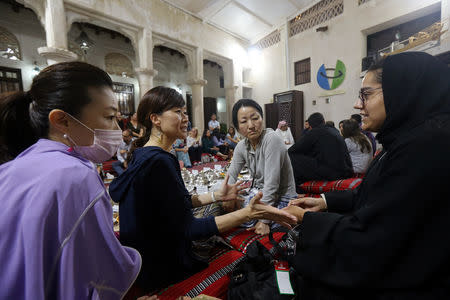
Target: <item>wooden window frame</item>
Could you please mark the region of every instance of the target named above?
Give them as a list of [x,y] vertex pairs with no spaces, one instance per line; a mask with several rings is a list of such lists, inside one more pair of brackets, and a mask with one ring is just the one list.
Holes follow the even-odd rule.
[[[308,58],[295,62],[294,65],[294,69],[295,85],[299,85],[312,82],[311,81],[311,63],[310,58]],[[303,66],[307,67],[306,68],[302,70]]]
[[[17,74],[17,78],[8,78],[1,76],[0,78],[0,82],[7,82],[18,83],[19,85],[19,91],[23,91],[23,85],[21,73],[21,69],[12,68],[1,66],[0,67],[0,71],[3,72],[10,72],[15,73]],[[6,91],[1,90],[2,93],[7,92],[12,92],[4,90]]]

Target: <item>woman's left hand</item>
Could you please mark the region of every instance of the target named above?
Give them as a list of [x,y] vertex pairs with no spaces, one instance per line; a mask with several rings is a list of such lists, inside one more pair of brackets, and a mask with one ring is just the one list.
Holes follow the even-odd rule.
[[240,181],[239,181],[234,184],[230,185],[228,184],[229,176],[227,173],[221,187],[218,191],[215,192],[215,196],[217,201],[231,201],[236,200],[241,201],[245,200],[240,196],[245,188],[242,184],[244,182]]

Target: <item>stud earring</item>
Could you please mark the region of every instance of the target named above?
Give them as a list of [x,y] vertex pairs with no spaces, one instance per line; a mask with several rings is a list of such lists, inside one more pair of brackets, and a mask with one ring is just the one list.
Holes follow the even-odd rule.
[[68,139],[68,135],[66,134],[65,134],[62,136],[66,139]]

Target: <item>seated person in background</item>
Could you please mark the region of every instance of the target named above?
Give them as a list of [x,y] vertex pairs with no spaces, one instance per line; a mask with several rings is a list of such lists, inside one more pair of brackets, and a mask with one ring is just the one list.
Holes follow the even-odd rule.
[[124,127],[124,123],[123,116],[122,116],[120,111],[117,111],[116,117],[117,121],[118,124],[122,131],[123,130],[125,129]]
[[202,136],[202,143],[201,141],[202,147],[202,152],[210,154],[219,156],[223,159],[227,159],[227,155],[225,155],[220,152],[218,147],[214,146],[214,141],[213,143],[211,132],[209,129],[205,129]]
[[[242,99],[234,104],[232,111],[232,119],[234,125],[245,138],[239,142],[235,149],[232,161],[228,170],[228,174],[232,183],[236,182],[240,172],[245,165],[249,167],[250,174],[253,179],[251,187],[263,192],[262,202],[275,207],[282,208],[286,206],[290,200],[297,197],[294,178],[293,177],[292,168],[286,148],[278,135],[271,128],[263,129],[263,111],[259,104],[253,100],[249,99]],[[260,221],[254,224],[253,228],[257,234],[268,234],[270,229],[268,221]]]
[[278,126],[275,132],[278,134],[284,143],[285,147],[288,149],[294,144],[294,140],[290,129],[286,121],[283,120],[278,123]]
[[208,126],[209,130],[213,131],[213,130],[217,128],[218,129],[220,130],[220,124],[217,120],[217,116],[214,112],[211,116],[211,120],[208,122]]
[[353,119],[343,120],[343,131],[342,133],[345,140],[352,163],[354,173],[358,173],[362,174],[366,172],[369,165],[372,160],[372,150],[371,145],[367,137],[362,133],[358,123]]
[[326,121],[325,124],[325,126],[333,129],[337,131],[336,132],[340,134],[339,130],[335,128],[335,125],[333,121]]
[[138,137],[142,137],[144,132],[143,129],[140,124],[139,125],[137,119],[137,115],[138,114],[134,113],[131,118],[129,122],[127,123],[127,127],[132,133],[133,137],[140,138]]
[[336,130],[325,126],[324,116],[321,113],[315,112],[307,119],[312,129],[306,135],[301,138],[288,150],[294,173],[295,181],[297,185],[312,180],[334,180],[351,177],[353,173],[352,163],[345,143],[343,139]]
[[[370,142],[372,147],[372,155],[374,155],[376,151],[376,141],[374,135],[369,131],[363,130],[362,128],[361,132],[365,135],[366,135]],[[351,119],[354,119],[359,125],[361,129],[362,119],[361,115],[357,114],[353,114],[352,116],[351,114]]]
[[304,136],[311,128],[308,121],[306,120],[304,123],[304,129],[302,131],[302,135],[300,136]]
[[230,126],[228,130],[228,134],[226,136],[226,140],[228,143],[231,149],[234,149],[239,141],[239,138],[236,132],[235,133],[235,128],[232,126]]
[[173,143],[173,147],[175,150],[177,159],[180,161],[182,161],[184,165],[184,167],[189,168],[193,167],[192,166],[189,156],[188,151],[188,146],[185,144],[183,139],[176,139],[174,145]]
[[187,145],[188,149],[189,157],[191,161],[194,165],[201,162],[201,158],[202,150],[201,145],[200,138],[198,134],[198,129],[194,126],[189,133],[187,137]]
[[325,193],[325,198],[301,198],[289,206],[301,221],[302,229],[295,256],[290,263],[300,275],[298,285],[301,289],[299,298],[308,300],[327,299],[341,300],[356,299],[385,300],[389,299],[412,300],[450,299],[450,240],[447,235],[450,224],[450,196],[449,181],[450,159],[450,69],[435,57],[422,52],[406,52],[389,56],[384,60],[370,67],[362,82],[359,99],[354,106],[363,117],[362,129],[377,133],[377,140],[383,145],[383,151],[375,158],[357,190]]
[[131,131],[127,129],[122,132],[122,140],[120,145],[117,151],[116,156],[118,160],[112,164],[112,167],[116,173],[117,173],[119,177],[124,171],[127,167],[127,156],[131,146],[133,138],[132,137]]
[[226,140],[224,135],[220,133],[219,129],[217,128],[213,130],[212,135],[212,140],[215,146],[219,148],[219,152],[223,154],[228,156],[230,148],[228,143]]
[[343,127],[343,124],[344,120],[341,120],[339,123],[339,131],[342,136]]

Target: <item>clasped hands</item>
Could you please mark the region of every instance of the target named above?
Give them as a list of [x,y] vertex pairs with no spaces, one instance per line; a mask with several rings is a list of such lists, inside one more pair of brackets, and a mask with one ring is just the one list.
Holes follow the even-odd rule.
[[304,194],[300,194],[298,198],[290,201],[287,207],[282,209],[297,217],[298,223],[300,223],[303,221],[303,217],[306,212],[315,212],[326,211],[327,207],[326,201],[321,197],[317,198],[311,197],[307,197],[306,198]]
[[[229,175],[227,174],[221,187],[215,194],[216,199],[223,202],[222,205],[226,211],[233,211],[240,208],[245,215],[248,221],[255,220],[268,220],[276,222],[283,226],[290,228],[297,223],[297,218],[286,210],[281,210],[261,202],[262,194],[261,192],[257,193],[250,201],[249,205],[243,208],[241,207],[244,200],[241,195],[244,193],[245,186],[242,185],[242,180],[232,185],[228,184]],[[255,226],[255,232],[259,234],[269,233],[258,226]]]

